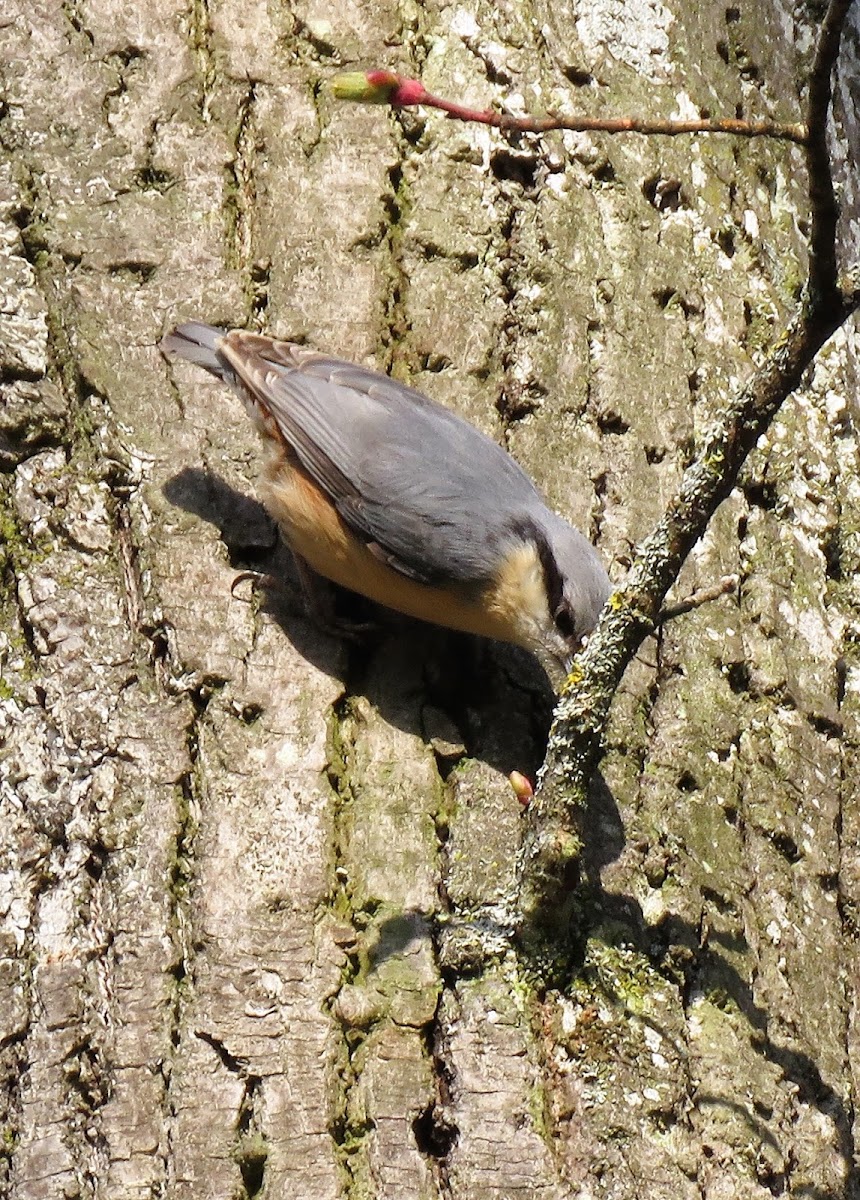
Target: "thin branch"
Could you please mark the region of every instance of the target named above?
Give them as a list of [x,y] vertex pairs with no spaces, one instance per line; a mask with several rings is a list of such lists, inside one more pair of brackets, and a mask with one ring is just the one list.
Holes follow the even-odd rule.
[[740,577],[736,574],[722,577],[716,584],[698,589],[673,605],[665,606],[659,612],[656,623],[662,625],[719,598],[728,593],[737,589]]
[[825,341],[860,304],[859,292],[826,312],[808,301],[755,374],[711,430],[695,462],[685,472],[679,491],[655,530],[636,553],[624,586],[613,594],[558,703],[535,799],[527,809],[525,834],[519,861],[521,934],[527,942],[549,922],[555,926],[578,881],[588,786],[598,763],[611,702],[625,670],[643,640],[659,621],[662,602],[693,545],[698,541],[720,503],[728,496],[748,455]]
[[543,948],[546,925],[558,929],[575,897],[579,877],[588,787],[599,762],[611,702],[626,668],[645,637],[659,620],[660,607],[692,546],[700,539],[720,503],[728,496],[747,457],[826,340],[860,304],[857,285],[841,294],[836,284],[835,249],[836,210],[827,149],[827,125],[831,74],[835,64],[849,0],[831,0],[815,55],[809,98],[809,182],[813,232],[808,279],[799,311],[748,382],[718,418],[682,479],[679,489],[653,533],[637,550],[624,585],[613,594],[558,703],[535,799],[526,811],[526,830],[518,864],[520,940],[533,949]]
[[837,208],[832,182],[827,131],[832,91],[831,78],[838,56],[843,27],[852,0],[832,0],[825,15],[819,34],[809,79],[807,106],[807,121],[809,136],[806,146],[806,158],[811,216],[810,245],[810,273],[809,284],[813,294],[820,293],[822,297],[832,297],[837,290],[836,241]]
[[559,129],[576,132],[631,133],[674,137],[685,134],[718,133],[748,138],[765,137],[805,144],[808,128],[803,124],[789,124],[767,120],[753,121],[731,118],[698,119],[692,120],[628,117],[567,117],[550,114],[543,117],[502,113],[489,109],[479,110],[430,94],[418,80],[399,76],[387,70],[341,74],[332,80],[332,91],[337,98],[363,103],[387,104],[395,108],[422,106],[438,109],[453,119],[492,126],[501,130],[537,134]]

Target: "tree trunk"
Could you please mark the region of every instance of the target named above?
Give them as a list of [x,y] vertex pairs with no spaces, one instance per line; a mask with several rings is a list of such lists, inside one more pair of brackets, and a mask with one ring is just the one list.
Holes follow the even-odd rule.
[[[592,877],[572,978],[548,984],[522,972],[502,926],[468,920],[510,891],[522,814],[504,775],[540,764],[548,712],[539,672],[525,655],[384,617],[379,634],[353,646],[306,621],[289,557],[253,496],[260,449],[237,400],[202,372],[161,359],[157,339],[182,318],[259,328],[393,371],[502,439],[559,508],[593,536],[619,579],[630,547],[653,528],[702,429],[784,326],[805,273],[806,184],[801,150],[781,141],[557,134],[515,138],[429,114],[336,104],[319,84],[346,63],[402,70],[454,100],[612,114],[776,117],[796,122],[819,12],[763,3],[502,4],[455,9],[435,4],[249,4],[231,0],[11,4],[1,23],[0,336],[0,805],[2,1194],[12,1198],[508,1199],[860,1197],[855,1146],[860,828],[857,780],[860,572],[856,327],[832,339],[803,391],[792,397],[682,574],[678,596],[737,572],[738,591],[680,618],[644,647],[617,696],[586,849]],[[836,92],[845,261],[857,258],[856,20]],[[271,579],[230,586],[245,567]]]

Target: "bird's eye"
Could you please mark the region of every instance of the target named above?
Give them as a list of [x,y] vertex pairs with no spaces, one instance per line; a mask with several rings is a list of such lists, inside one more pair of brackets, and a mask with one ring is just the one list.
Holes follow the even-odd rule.
[[554,621],[557,629],[565,639],[572,639],[576,637],[576,626],[572,615],[567,607],[563,605],[556,610],[554,617]]

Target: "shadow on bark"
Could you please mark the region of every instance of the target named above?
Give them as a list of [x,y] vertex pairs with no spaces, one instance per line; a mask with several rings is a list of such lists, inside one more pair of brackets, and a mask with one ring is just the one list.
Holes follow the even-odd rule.
[[[444,713],[456,732],[457,740],[436,752],[443,777],[463,755],[478,759],[506,775],[515,770],[534,776],[545,756],[554,697],[543,670],[527,651],[425,624],[386,609],[334,584],[325,584],[333,590],[335,618],[346,625],[371,626],[359,636],[347,638],[346,686],[351,695],[364,695],[387,721],[408,733],[432,741],[420,716],[429,705]],[[163,493],[172,504],[199,517],[217,530],[235,568],[259,572],[262,605],[295,647],[315,668],[331,674],[331,638],[336,635],[307,619],[300,584],[292,557],[262,503],[233,489],[223,478],[197,467],[186,467],[164,484]],[[414,684],[417,704],[404,707],[401,696]],[[380,655],[386,656],[385,671],[377,669]],[[386,686],[380,686],[381,675],[387,676]]]
[[[853,1113],[836,1090],[826,1082],[813,1056],[780,1044],[769,1034],[770,1012],[756,1001],[753,988],[727,961],[719,950],[737,952],[747,947],[745,942],[716,932],[703,930],[671,913],[656,925],[648,925],[637,898],[605,892],[599,884],[587,883],[582,900],[584,927],[594,938],[613,946],[624,945],[647,960],[650,965],[679,988],[686,1008],[697,994],[721,995],[724,1009],[735,1005],[747,1024],[751,1044],[764,1059],[779,1068],[785,1081],[796,1088],[799,1101],[814,1108],[834,1123],[839,1154],[850,1172],[854,1160]],[[768,1132],[764,1112],[759,1122],[747,1106],[734,1103],[723,1096],[700,1094],[696,1104],[727,1108],[743,1118],[760,1139],[776,1146],[776,1141]],[[602,992],[608,1002],[623,1006],[625,998],[606,989],[604,980],[586,970],[584,980],[595,996]],[[797,1188],[795,1193],[817,1200],[831,1200],[830,1192],[811,1186]],[[672,1040],[667,1030],[640,1015],[640,1019],[653,1026],[668,1042]],[[579,970],[581,957],[573,970]],[[714,949],[707,942],[719,943]]]

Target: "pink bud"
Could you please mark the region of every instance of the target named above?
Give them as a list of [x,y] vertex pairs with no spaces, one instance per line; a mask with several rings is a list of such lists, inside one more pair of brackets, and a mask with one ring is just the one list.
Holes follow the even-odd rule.
[[520,804],[525,808],[529,805],[534,796],[534,789],[532,784],[526,776],[517,771],[512,771],[509,776],[509,781]]
[[423,102],[428,94],[419,80],[401,77],[391,71],[375,70],[367,72],[349,72],[338,75],[333,78],[330,86],[336,98],[360,103],[375,104],[389,104],[396,107],[412,106]]
[[370,72],[349,72],[335,76],[330,82],[331,90],[336,98],[359,103],[380,104],[387,104],[391,102],[401,83],[400,77],[391,72],[380,71]]

